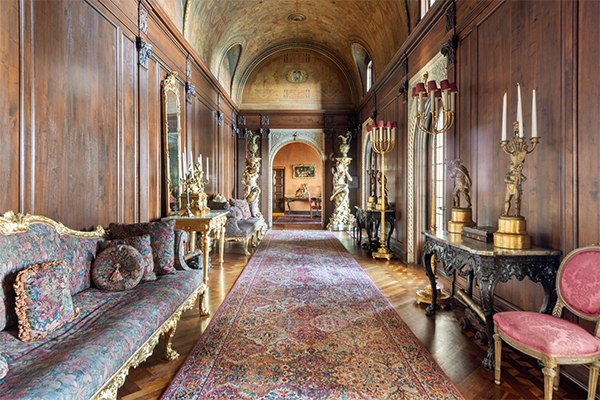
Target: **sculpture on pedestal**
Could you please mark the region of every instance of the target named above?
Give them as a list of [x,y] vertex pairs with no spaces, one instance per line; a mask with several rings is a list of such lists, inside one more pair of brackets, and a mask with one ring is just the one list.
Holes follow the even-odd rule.
[[[468,170],[462,163],[461,159],[458,159],[447,162],[450,171],[449,178],[454,181],[453,197],[452,220],[448,222],[448,232],[460,234],[463,226],[473,226],[476,224],[472,219],[471,198],[470,196],[471,180]],[[467,207],[460,207],[460,197],[461,193],[467,203]]]
[[348,183],[352,178],[348,171],[348,167],[353,159],[346,156],[350,146],[349,143],[352,136],[350,132],[347,132],[346,135],[340,135],[342,142],[340,145],[340,152],[343,156],[336,158],[336,165],[333,180],[333,193],[330,200],[334,202],[334,211],[327,227],[330,230],[349,230],[355,221],[355,216],[351,213],[349,205],[349,194]]
[[262,217],[259,206],[259,202],[261,190],[257,182],[259,176],[261,163],[261,158],[255,156],[258,149],[257,139],[260,135],[254,135],[252,131],[248,131],[249,139],[248,149],[251,156],[245,159],[245,169],[241,181],[244,187],[244,198],[248,203],[255,216]]

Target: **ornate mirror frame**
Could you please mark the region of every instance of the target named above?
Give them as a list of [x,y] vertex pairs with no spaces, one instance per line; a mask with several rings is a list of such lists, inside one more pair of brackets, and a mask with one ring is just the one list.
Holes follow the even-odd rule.
[[164,132],[163,130],[165,173],[165,193],[166,215],[178,215],[180,208],[181,181],[182,167],[181,156],[182,152],[181,145],[181,114],[179,84],[177,77],[177,73],[173,72],[164,79],[162,91],[163,114]]

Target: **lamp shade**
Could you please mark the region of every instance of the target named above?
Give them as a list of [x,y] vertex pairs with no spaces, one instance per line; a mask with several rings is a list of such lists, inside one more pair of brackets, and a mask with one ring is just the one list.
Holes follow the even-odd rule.
[[455,82],[451,82],[453,83],[450,83],[450,92],[453,93],[457,93],[458,91],[457,86]]
[[424,93],[428,92],[426,91],[424,83],[420,82],[421,83],[417,83],[417,85],[415,86],[415,90],[417,97],[420,93]]
[[442,90],[438,90],[440,89],[434,91],[434,97],[437,98],[441,98],[442,96]]
[[391,127],[393,128],[397,128],[397,122],[395,121],[391,123]]
[[451,86],[450,82],[446,79],[445,79],[440,82],[440,88],[442,91],[446,91],[451,90]]
[[436,82],[433,80],[432,80],[427,83],[427,89],[429,92],[434,91],[438,90]]
[[419,97],[418,96],[416,90],[417,89],[416,86],[412,88],[412,94],[411,94],[413,98]]
[[379,120],[381,121],[377,121],[377,127],[384,127],[385,123],[383,120]]

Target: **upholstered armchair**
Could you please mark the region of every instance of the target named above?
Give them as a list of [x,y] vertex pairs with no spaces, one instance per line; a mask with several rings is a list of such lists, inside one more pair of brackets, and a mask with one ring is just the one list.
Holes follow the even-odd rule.
[[[543,362],[545,400],[552,399],[553,389],[558,390],[560,371],[560,365],[571,364],[590,364],[588,391],[588,400],[594,399],[595,395],[600,364],[600,327],[598,323],[600,316],[600,245],[593,245],[574,250],[568,254],[561,263],[557,275],[556,285],[558,300],[552,315],[533,312],[501,312],[494,315],[495,331],[495,383],[500,385],[501,367],[501,354],[502,340],[514,348]],[[594,332],[590,333],[580,325],[561,318],[562,313],[565,308],[578,317],[596,322]]]
[[311,198],[310,191],[307,190],[308,201],[310,209],[310,217],[313,218],[313,211],[316,215],[317,214],[321,213],[321,200],[320,198],[314,199],[316,198]]

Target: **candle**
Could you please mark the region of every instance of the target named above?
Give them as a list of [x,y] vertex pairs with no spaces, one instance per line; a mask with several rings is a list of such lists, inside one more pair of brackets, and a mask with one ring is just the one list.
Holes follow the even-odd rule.
[[504,141],[508,140],[507,137],[507,93],[505,93],[503,97],[503,101],[502,122],[502,141]]
[[206,176],[208,179],[209,169],[209,157],[206,157]]
[[522,110],[521,91],[520,84],[517,84],[518,88],[518,95],[517,114],[517,118],[519,134],[520,137],[523,137],[523,119]]
[[198,162],[200,171],[203,171],[202,160],[202,155],[201,153],[198,159]]
[[532,138],[537,137],[538,137],[537,130],[537,119],[536,98],[536,92],[534,88],[533,92],[532,103],[532,123],[531,136]]
[[421,92],[419,92],[418,96],[418,100],[417,109],[418,113],[420,113],[424,110],[422,108],[423,106],[423,93]]
[[186,149],[184,146],[183,156],[182,154],[182,159],[183,169],[184,175],[187,175],[187,171],[186,154]]

